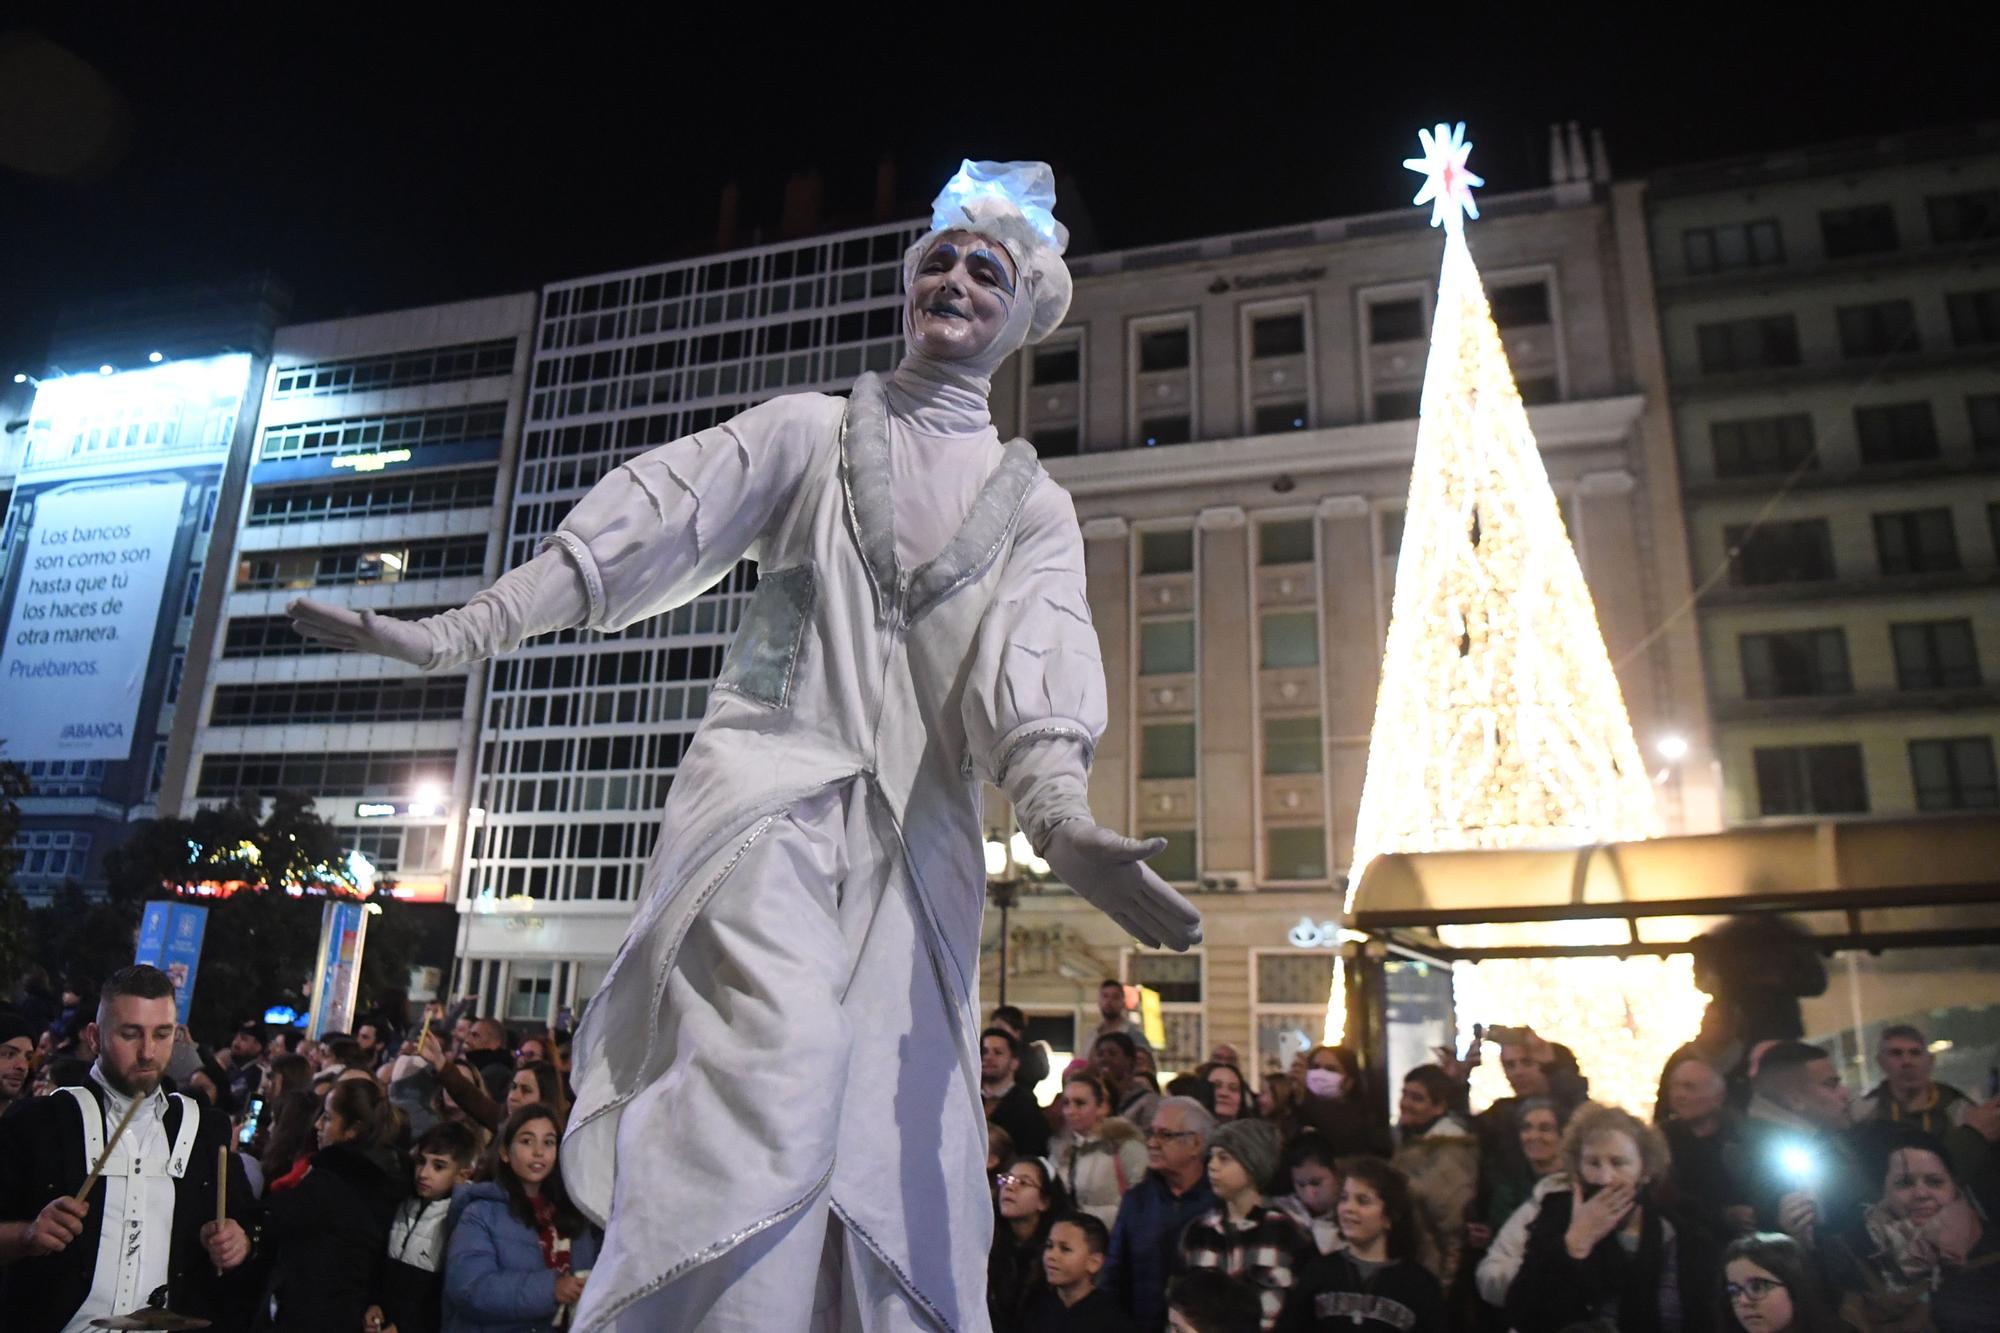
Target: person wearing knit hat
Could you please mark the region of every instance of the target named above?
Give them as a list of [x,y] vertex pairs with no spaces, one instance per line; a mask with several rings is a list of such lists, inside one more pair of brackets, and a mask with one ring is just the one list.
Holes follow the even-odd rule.
[[1182,1265],[1189,1270],[1213,1270],[1247,1282],[1258,1290],[1262,1330],[1273,1330],[1283,1309],[1286,1292],[1296,1283],[1298,1273],[1319,1253],[1312,1236],[1285,1211],[1267,1202],[1264,1188],[1279,1164],[1281,1146],[1275,1128],[1262,1121],[1233,1121],[1218,1126],[1209,1141],[1208,1181],[1220,1201],[1219,1206],[1189,1223],[1180,1240]]
[[983,896],[981,782],[1004,791],[1029,842],[1067,885],[1147,946],[1184,950],[1200,940],[1200,914],[1143,862],[1165,846],[1098,826],[1085,796],[1089,761],[1108,720],[1103,666],[1085,587],[1083,542],[1072,502],[1023,441],[1002,442],[988,410],[992,375],[1005,357],[1057,328],[1071,295],[1046,164],[965,162],[935,199],[929,228],[904,257],[903,358],[888,375],[862,374],[847,396],[789,393],[626,461],[596,482],[528,561],[463,607],[416,622],[299,599],[289,613],[306,638],[443,672],[515,647],[527,636],[575,627],[610,634],[692,601],[747,558],[758,562],[757,585],[671,787],[626,938],[573,1040],[574,1107],[561,1153],[566,1189],[607,1236],[575,1311],[576,1329],[987,1329],[986,1262],[993,1223],[974,1044]]
[[0,1115],[4,1115],[14,1104],[27,1096],[33,1051],[38,1035],[26,1017],[13,1009],[0,1010]]

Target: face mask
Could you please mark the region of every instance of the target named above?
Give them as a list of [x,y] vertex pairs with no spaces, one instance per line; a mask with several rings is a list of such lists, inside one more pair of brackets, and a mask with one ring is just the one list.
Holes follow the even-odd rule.
[[1305,1073],[1305,1080],[1308,1091],[1317,1097],[1332,1098],[1339,1096],[1344,1082],[1344,1076],[1338,1071],[1310,1068]]

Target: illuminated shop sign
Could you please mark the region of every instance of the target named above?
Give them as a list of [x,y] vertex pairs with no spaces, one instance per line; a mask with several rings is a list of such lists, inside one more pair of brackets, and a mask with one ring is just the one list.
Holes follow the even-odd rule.
[[413,455],[409,449],[399,448],[372,453],[340,455],[333,458],[328,466],[335,469],[351,469],[357,472],[372,472],[381,471],[390,464],[408,462]]
[[414,800],[410,801],[359,801],[354,808],[355,817],[367,819],[397,817],[415,817],[420,818],[441,816],[445,810],[440,802]]

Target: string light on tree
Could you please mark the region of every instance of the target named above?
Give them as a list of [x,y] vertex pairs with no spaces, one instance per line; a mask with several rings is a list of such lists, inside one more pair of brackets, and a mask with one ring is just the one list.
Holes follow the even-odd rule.
[[[1654,795],[1585,584],[1465,237],[1465,220],[1479,217],[1464,126],[1441,124],[1419,133],[1422,154],[1403,163],[1424,177],[1413,203],[1427,205],[1445,243],[1391,615],[1355,836],[1346,909],[1369,861],[1381,853],[1576,845],[1647,838],[1661,832]],[[1345,1027],[1338,978],[1327,1024],[1330,1039]],[[1544,968],[1519,996],[1525,1004],[1548,990]],[[1487,1021],[1534,1022],[1532,1013],[1486,1014]]]

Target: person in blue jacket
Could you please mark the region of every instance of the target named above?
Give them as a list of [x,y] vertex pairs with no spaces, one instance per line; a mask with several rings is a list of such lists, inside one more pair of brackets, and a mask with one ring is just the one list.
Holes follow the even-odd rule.
[[560,1308],[577,1304],[598,1250],[599,1237],[572,1204],[562,1182],[559,1163],[560,1132],[552,1109],[537,1104],[521,1107],[508,1117],[496,1142],[494,1180],[462,1187],[454,1197],[455,1220],[448,1245],[445,1276],[443,1333],[543,1333],[554,1328]]

